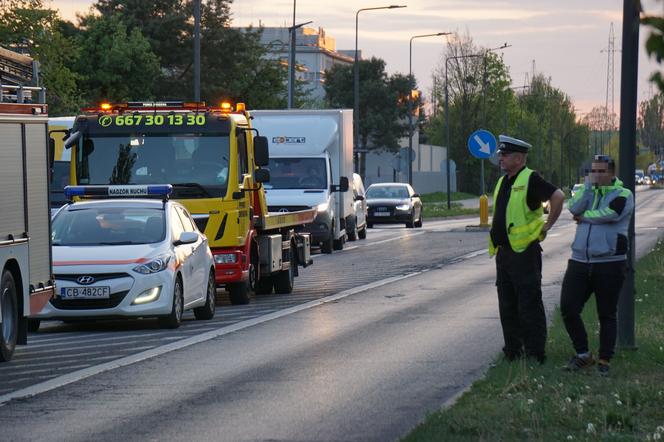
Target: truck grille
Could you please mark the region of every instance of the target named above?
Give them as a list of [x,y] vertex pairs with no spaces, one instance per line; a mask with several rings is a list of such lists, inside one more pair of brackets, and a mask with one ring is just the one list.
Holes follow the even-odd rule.
[[308,206],[268,206],[268,212],[293,212],[312,209]]

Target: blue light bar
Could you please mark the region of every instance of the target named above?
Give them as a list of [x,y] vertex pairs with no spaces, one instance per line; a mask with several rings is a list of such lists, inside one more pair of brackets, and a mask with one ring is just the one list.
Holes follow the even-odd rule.
[[70,199],[73,197],[131,197],[154,196],[160,196],[167,197],[172,193],[173,187],[169,184],[160,184],[158,185],[117,185],[101,186],[97,185],[85,186],[66,186],[64,189],[65,196]]

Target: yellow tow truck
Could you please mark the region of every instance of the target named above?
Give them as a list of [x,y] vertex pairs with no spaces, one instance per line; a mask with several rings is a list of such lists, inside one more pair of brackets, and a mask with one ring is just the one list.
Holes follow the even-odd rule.
[[215,275],[218,286],[228,289],[232,305],[249,303],[251,293],[290,293],[299,267],[310,266],[310,235],[296,231],[297,227],[313,222],[316,215],[316,209],[285,213],[268,213],[263,184],[269,180],[268,163],[269,159],[267,139],[251,128],[251,117],[241,102],[234,109],[228,102],[212,108],[200,102],[129,102],[116,104],[104,103],[98,107],[82,109],[64,143],[71,151],[70,183],[75,185],[150,184],[171,184],[173,188],[172,198],[180,201],[191,212],[199,230],[207,235],[215,262]]

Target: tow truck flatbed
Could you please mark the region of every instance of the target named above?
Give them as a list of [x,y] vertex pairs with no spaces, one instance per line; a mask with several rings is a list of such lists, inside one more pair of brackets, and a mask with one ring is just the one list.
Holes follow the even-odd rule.
[[254,217],[254,224],[256,228],[268,231],[294,227],[300,225],[308,224],[314,221],[317,213],[317,209],[310,209],[301,211],[287,212],[283,213],[279,212],[270,212],[263,217],[259,216]]

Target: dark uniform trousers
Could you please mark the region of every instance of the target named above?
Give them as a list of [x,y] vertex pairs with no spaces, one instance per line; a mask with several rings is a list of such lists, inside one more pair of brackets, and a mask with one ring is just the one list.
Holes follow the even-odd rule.
[[505,342],[504,353],[510,359],[521,357],[524,348],[527,356],[533,357],[543,363],[545,355],[545,345],[547,332],[545,310],[543,305],[541,288],[542,250],[538,241],[533,241],[526,250],[520,253],[514,252],[510,247],[500,246],[496,256],[497,277],[496,282],[498,297],[500,318]]

